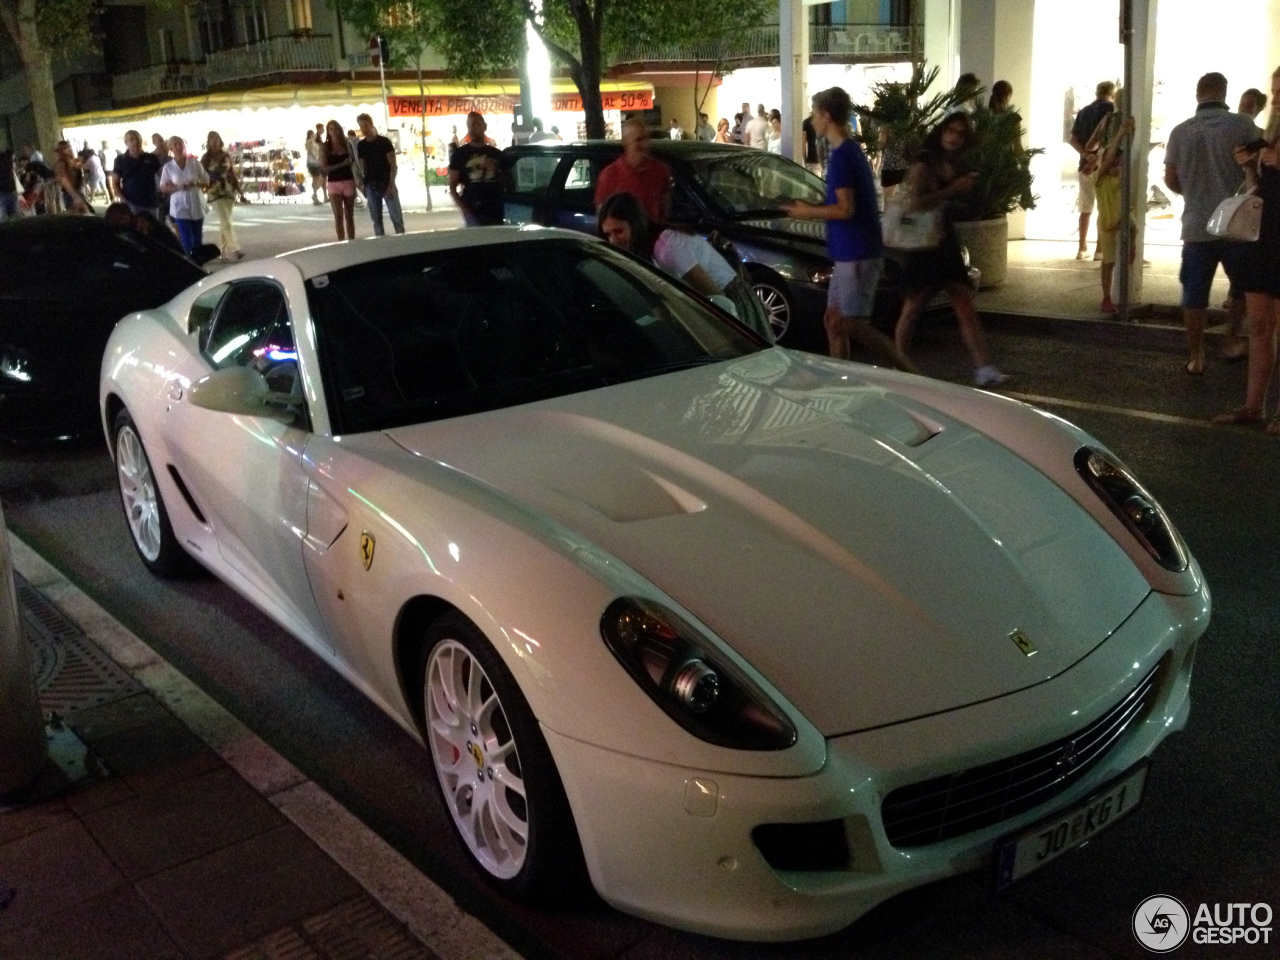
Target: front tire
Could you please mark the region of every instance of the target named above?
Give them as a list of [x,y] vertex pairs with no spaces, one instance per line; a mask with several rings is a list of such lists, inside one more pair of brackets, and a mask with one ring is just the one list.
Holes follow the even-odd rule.
[[117,415],[113,424],[113,451],[122,506],[130,537],[141,560],[150,572],[164,578],[186,577],[196,570],[197,565],[181,546],[173,531],[164,502],[149,460],[135,425],[127,410],[122,409]]
[[794,317],[794,306],[793,299],[785,281],[770,274],[758,271],[752,273],[751,282],[752,288],[763,305],[777,344],[781,343],[792,328]]
[[479,630],[461,614],[449,613],[436,620],[427,632],[420,659],[426,733],[440,795],[465,849],[490,882],[510,895],[537,902],[563,901],[566,891],[577,892],[584,886],[585,874],[579,842],[563,787],[536,719],[507,668]]

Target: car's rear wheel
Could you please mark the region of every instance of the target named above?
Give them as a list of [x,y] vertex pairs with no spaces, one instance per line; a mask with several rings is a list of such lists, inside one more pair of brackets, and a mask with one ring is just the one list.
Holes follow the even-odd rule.
[[763,304],[769,322],[774,334],[775,342],[781,342],[791,328],[794,310],[792,298],[784,280],[758,271],[752,275],[752,288]]
[[136,427],[127,410],[122,409],[117,415],[113,424],[113,449],[122,508],[132,541],[144,565],[154,574],[168,578],[190,575],[196,568],[196,564],[184,550],[174,534],[165,505],[148,457]]
[[464,847],[489,880],[512,895],[533,900],[547,900],[581,888],[585,874],[578,840],[563,787],[536,719],[507,668],[478,629],[460,614],[448,613],[434,622],[427,632],[420,661],[427,738],[441,796]]

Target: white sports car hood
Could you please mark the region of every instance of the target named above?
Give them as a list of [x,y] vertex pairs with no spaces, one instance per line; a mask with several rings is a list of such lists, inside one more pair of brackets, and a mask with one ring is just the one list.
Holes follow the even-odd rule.
[[996,697],[1050,678],[1077,662],[1121,624],[1150,589],[1125,552],[1080,505],[1032,466],[995,441],[935,409],[858,378],[858,369],[775,349],[732,363],[713,365],[502,411],[389,431],[392,440],[421,457],[449,464],[575,529],[636,570],[715,630],[828,736],[894,723]]

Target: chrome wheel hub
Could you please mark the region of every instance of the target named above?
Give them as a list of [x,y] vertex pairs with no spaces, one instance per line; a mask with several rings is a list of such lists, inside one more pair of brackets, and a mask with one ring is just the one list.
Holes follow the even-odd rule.
[[129,529],[139,550],[148,561],[154,561],[159,557],[161,546],[159,503],[153,476],[140,440],[131,426],[125,426],[118,433],[116,443],[117,474],[123,504]]
[[763,305],[774,334],[775,340],[780,339],[786,332],[789,326],[790,316],[790,307],[784,295],[776,287],[762,283],[753,284],[753,289]]
[[435,768],[450,812],[473,856],[493,875],[506,880],[515,876],[524,864],[529,836],[528,805],[516,744],[499,698],[482,667],[464,645],[452,640],[443,640],[435,647],[426,666],[425,691],[429,743]]

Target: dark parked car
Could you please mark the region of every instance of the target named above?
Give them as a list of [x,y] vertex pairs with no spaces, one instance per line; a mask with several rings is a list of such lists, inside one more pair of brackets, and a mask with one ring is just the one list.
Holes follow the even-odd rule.
[[207,275],[200,267],[177,252],[126,229],[109,227],[98,217],[44,216],[0,223],[0,437],[9,440],[49,440],[100,431],[96,396],[104,347],[117,321],[129,313],[158,306]]
[[[674,181],[669,218],[705,235],[715,230],[737,248],[757,292],[765,305],[778,340],[792,344],[801,339],[823,341],[821,321],[832,263],[825,254],[825,222],[788,219],[780,213],[782,204],[795,199],[822,202],[826,184],[805,168],[778,155],[734,145],[654,139],[651,151],[671,167]],[[511,223],[531,223],[595,233],[594,193],[599,171],[622,155],[620,141],[589,141],[528,144],[507,148],[510,176],[505,215]],[[890,252],[877,296],[875,316],[882,327],[891,325],[901,305],[900,266]]]

